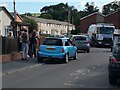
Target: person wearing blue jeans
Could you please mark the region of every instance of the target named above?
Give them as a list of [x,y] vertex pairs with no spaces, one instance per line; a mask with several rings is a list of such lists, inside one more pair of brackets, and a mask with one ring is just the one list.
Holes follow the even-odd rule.
[[29,37],[28,36],[27,30],[24,30],[23,34],[22,35],[22,60],[27,60],[28,50]]
[[28,43],[22,43],[22,60],[27,60],[28,50]]

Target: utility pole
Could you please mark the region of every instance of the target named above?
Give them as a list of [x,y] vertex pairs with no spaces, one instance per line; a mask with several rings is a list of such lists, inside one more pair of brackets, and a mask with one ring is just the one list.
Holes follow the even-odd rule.
[[16,14],[15,5],[15,3],[16,5],[15,0],[13,1],[13,5],[14,14],[14,18],[13,31],[13,36],[16,37],[17,36],[17,32],[16,23]]
[[73,28],[74,16],[72,14],[72,31],[73,29]]
[[69,26],[70,22],[70,20],[71,14],[69,9],[68,11],[68,25],[67,32],[67,36],[68,36],[70,32],[69,33],[69,28],[70,24]]
[[15,0],[13,2],[13,3],[14,15],[14,21],[16,21],[16,14],[15,5],[15,3],[16,5]]

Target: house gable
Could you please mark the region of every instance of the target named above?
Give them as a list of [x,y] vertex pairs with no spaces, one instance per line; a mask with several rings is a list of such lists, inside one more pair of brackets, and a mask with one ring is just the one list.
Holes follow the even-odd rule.
[[5,7],[0,7],[0,35],[5,36],[7,36],[8,32],[8,28],[10,27],[11,23],[11,21],[15,20],[14,19],[10,14]]
[[12,20],[14,20],[14,19],[8,11],[3,5],[1,8],[0,6],[0,12],[3,11],[5,12],[8,17]]
[[90,25],[93,24],[99,23],[102,22],[103,24],[104,21],[104,17],[106,17],[102,14],[98,12],[94,12],[96,13],[93,13],[80,19],[80,29],[82,33],[87,33],[87,31]]

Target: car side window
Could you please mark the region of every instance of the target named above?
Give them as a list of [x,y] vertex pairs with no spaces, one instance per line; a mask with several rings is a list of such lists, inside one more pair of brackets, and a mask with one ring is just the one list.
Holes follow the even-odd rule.
[[69,40],[68,39],[65,43],[65,46],[73,46],[72,42]]
[[68,41],[66,41],[65,44],[65,46],[70,46]]
[[71,40],[69,40],[69,45],[72,46],[73,46],[73,44]]

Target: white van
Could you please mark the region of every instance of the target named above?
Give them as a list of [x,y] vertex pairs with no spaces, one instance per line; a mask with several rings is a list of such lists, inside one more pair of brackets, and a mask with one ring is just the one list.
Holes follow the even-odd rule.
[[115,26],[111,25],[113,24],[101,23],[97,23],[99,24],[93,24],[89,26],[88,31],[88,35],[90,36],[91,40],[93,46],[107,46],[105,45],[110,46],[111,46],[113,41],[113,34],[115,30]]

